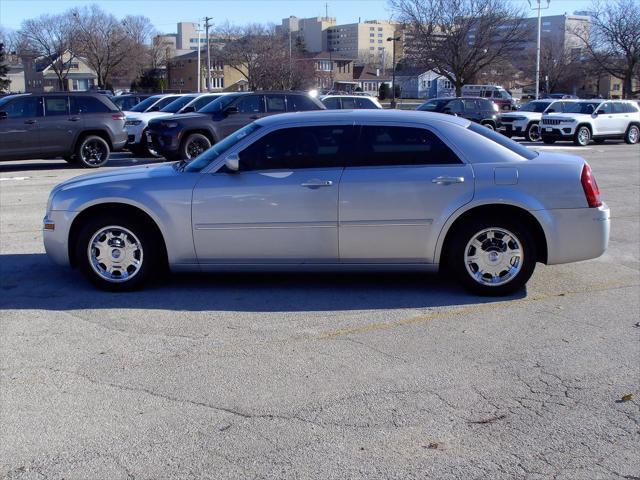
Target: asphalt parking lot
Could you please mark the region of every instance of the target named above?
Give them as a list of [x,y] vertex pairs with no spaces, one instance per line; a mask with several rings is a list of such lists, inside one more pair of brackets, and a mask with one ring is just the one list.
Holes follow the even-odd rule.
[[[316,478],[473,479],[597,479],[640,479],[640,147],[614,142],[582,148],[559,144],[538,148],[580,154],[589,160],[612,215],[611,248],[599,259],[573,264],[538,268],[526,290],[512,297],[497,299],[474,297],[436,276],[417,274],[242,274],[174,276],[133,294],[110,294],[95,290],[76,272],[52,265],[43,253],[41,223],[50,189],[62,180],[85,172],[57,160],[0,163],[0,477],[12,479]],[[106,168],[129,166],[137,161],[118,153]]]

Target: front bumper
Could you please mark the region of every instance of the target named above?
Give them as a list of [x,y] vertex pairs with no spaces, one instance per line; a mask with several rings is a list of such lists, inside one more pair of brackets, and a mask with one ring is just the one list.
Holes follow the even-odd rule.
[[163,129],[153,130],[149,129],[146,133],[148,139],[153,146],[155,151],[164,156],[167,154],[171,155],[177,154],[179,150],[181,138],[180,131],[176,129]]
[[78,212],[60,211],[53,210],[47,213],[43,221],[45,228],[43,228],[43,240],[46,253],[53,262],[59,265],[70,266],[69,249],[68,243],[70,228]]
[[597,258],[603,254],[608,246],[610,230],[610,209],[605,203],[600,207],[595,208],[561,209],[548,210],[537,212],[548,218],[543,219],[547,226],[546,236],[547,235],[548,252],[547,265],[567,263]]
[[552,138],[558,140],[569,140],[573,139],[575,129],[575,125],[569,124],[552,125],[548,125],[542,124],[540,127],[540,133],[543,138]]

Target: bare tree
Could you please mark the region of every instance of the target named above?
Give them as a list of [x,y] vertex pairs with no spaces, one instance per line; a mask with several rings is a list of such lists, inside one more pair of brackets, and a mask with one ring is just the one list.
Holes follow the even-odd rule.
[[640,77],[640,11],[637,0],[609,0],[605,2],[594,0],[590,11],[591,21],[591,29],[575,31],[574,34],[585,42],[590,57],[608,73],[613,76],[623,80],[623,98],[629,98],[634,94],[632,87],[634,76]]
[[407,36],[405,48],[410,61],[415,64],[432,70],[448,79],[455,87],[457,95],[461,95],[462,86],[475,79],[478,73],[493,64],[512,56],[519,46],[520,42],[526,39],[529,33],[524,24],[523,13],[504,0],[389,0],[390,5],[395,14],[405,25]]
[[76,54],[74,48],[76,40],[75,30],[67,14],[59,15],[44,15],[23,22],[19,34],[24,48],[37,56],[41,57],[51,68],[58,78],[59,90],[67,90],[66,79]]
[[79,41],[77,54],[82,55],[97,75],[99,86],[103,87],[107,86],[114,75],[128,72],[134,77],[138,75],[147,61],[147,45],[153,33],[153,28],[150,22],[146,17],[138,16],[127,16],[121,21],[114,16],[105,12],[96,5],[72,11],[73,23],[78,32]]
[[[540,63],[541,89],[544,88],[548,93],[560,90],[572,90],[577,83],[584,70],[584,66],[579,53],[574,52],[570,47],[566,47],[560,37],[552,37],[541,40]],[[526,78],[535,79],[535,68],[536,52],[531,50],[524,60],[524,73]]]

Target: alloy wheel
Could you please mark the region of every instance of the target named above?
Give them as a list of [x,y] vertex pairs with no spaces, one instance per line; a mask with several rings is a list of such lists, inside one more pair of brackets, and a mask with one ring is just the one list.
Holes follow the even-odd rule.
[[139,273],[144,258],[142,244],[135,234],[126,228],[114,225],[102,228],[94,234],[89,242],[87,251],[90,265],[97,275],[108,282],[119,283],[127,281]]
[[479,284],[485,286],[500,286],[506,284],[518,275],[523,266],[523,251],[521,241],[511,232],[503,228],[492,227],[477,232],[466,245],[464,252],[464,261],[468,274]]

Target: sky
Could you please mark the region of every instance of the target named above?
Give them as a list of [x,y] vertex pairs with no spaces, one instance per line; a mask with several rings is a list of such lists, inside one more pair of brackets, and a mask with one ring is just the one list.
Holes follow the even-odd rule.
[[[280,23],[282,19],[292,15],[302,18],[307,17],[324,16],[326,3],[329,15],[337,18],[337,23],[342,24],[373,19],[388,19],[392,17],[387,0],[299,0],[106,0],[92,1],[70,0],[0,0],[0,26],[9,30],[17,30],[23,20],[47,13],[60,13],[70,8],[96,3],[106,11],[118,17],[123,17],[128,14],[148,16],[158,31],[165,33],[175,32],[177,21],[197,21],[205,16],[213,17],[213,24],[228,22],[232,24],[259,23]],[[587,9],[590,0],[551,0],[549,9],[542,14],[556,15]],[[515,4],[529,11],[529,6],[526,0],[514,0]],[[536,14],[531,10],[531,17]]]

